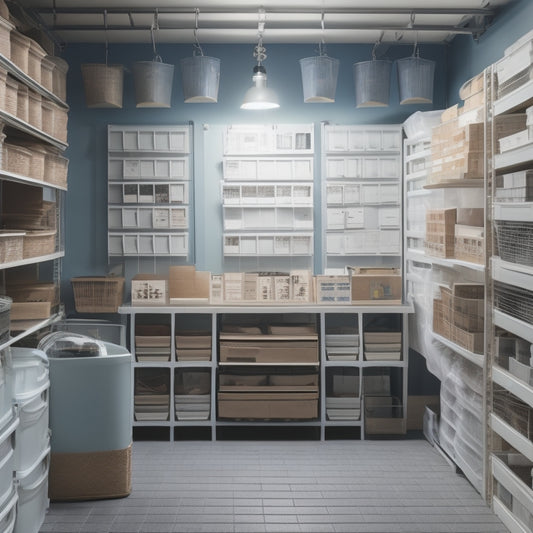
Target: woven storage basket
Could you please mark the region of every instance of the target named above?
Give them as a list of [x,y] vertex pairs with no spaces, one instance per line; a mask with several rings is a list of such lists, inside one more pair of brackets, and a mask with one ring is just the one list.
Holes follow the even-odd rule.
[[74,294],[75,306],[77,312],[84,313],[113,313],[117,311],[123,300],[124,284],[124,277],[78,277],[71,279]]
[[14,27],[7,19],[0,18],[0,53],[9,60],[11,57],[11,43],[10,34]]
[[41,84],[41,63],[46,55],[46,53],[42,47],[38,43],[33,40],[30,40],[30,45],[28,55],[28,75],[37,83]]
[[40,130],[42,129],[42,96],[34,91],[30,90],[28,94],[28,102],[29,106],[28,119],[29,124]]
[[59,286],[53,283],[29,283],[21,285],[11,285],[6,288],[6,291],[9,297],[11,297],[14,302],[49,302],[53,305],[59,303]]
[[56,227],[56,203],[43,200],[41,208],[36,209],[31,209],[7,211],[5,209],[2,215],[2,220],[7,227],[14,227],[25,230],[38,230],[55,231]]
[[92,63],[81,65],[87,107],[92,108],[122,108],[123,92],[123,65],[116,65],[96,64]]
[[25,176],[29,176],[31,160],[31,152],[27,149],[21,146],[4,142],[3,147],[2,167],[6,171]]
[[16,118],[17,112],[18,82],[8,75],[7,77],[5,89],[5,111]]
[[53,137],[63,142],[67,142],[67,131],[68,115],[67,110],[60,107],[54,104],[53,121]]
[[27,123],[29,119],[29,91],[28,87],[23,84],[19,83],[17,93],[17,112],[16,116],[21,120]]
[[53,254],[55,250],[55,245],[56,231],[29,231],[24,235],[23,248],[23,259],[42,256]]
[[14,29],[10,34],[11,50],[11,61],[25,73],[28,73],[29,50],[31,41],[32,40]]
[[54,63],[55,67],[53,71],[53,88],[52,92],[59,98],[63,101],[66,101],[66,78],[69,67],[66,61],[61,58],[53,56],[48,56],[49,60]]
[[7,82],[7,72],[4,68],[0,68],[0,109],[5,110],[6,108],[6,96],[7,86],[6,88]]
[[68,164],[68,160],[52,149],[48,149],[45,158],[45,163],[44,180],[49,183],[66,188],[67,186]]
[[21,260],[23,257],[23,237],[26,232],[18,231],[0,230],[0,263],[7,263]]
[[56,501],[90,500],[95,499],[120,498],[128,496],[131,491],[131,445],[121,450],[68,453],[52,453],[49,474],[49,496],[51,500]]
[[53,92],[53,75],[55,67],[55,63],[49,59],[49,56],[45,56],[41,62],[41,85],[46,89],[51,92]]
[[45,160],[47,152],[46,148],[42,145],[38,143],[28,143],[25,147],[29,149],[31,153],[31,157],[29,177],[39,180],[44,180],[45,168]]
[[42,131],[53,137],[54,135],[54,113],[55,107],[53,103],[45,99],[42,99],[41,114],[42,112]]

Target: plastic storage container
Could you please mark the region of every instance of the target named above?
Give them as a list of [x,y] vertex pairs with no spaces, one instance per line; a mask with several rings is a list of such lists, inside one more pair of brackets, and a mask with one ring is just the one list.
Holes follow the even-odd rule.
[[9,497],[4,501],[0,501],[0,530],[4,533],[13,533],[14,529],[17,512],[18,492],[14,489],[13,490]]
[[[18,416],[12,416],[11,421],[0,429],[0,502],[6,501],[9,496],[13,491],[14,487],[15,456],[15,433],[19,423]],[[1,527],[0,531],[4,531]]]
[[49,415],[48,394],[50,385],[49,376],[49,367],[47,357],[42,351],[28,348],[11,348],[13,372],[13,398],[18,407],[20,423],[16,430],[15,471],[25,471],[32,467],[45,449],[49,446]]
[[50,363],[51,394],[50,398],[51,456],[49,492],[51,500],[76,500],[110,498],[127,496],[131,490],[131,451],[132,433],[131,420],[132,406],[131,383],[131,355],[124,347],[90,338],[76,333],[58,331],[48,335],[41,340],[39,347],[47,353]]
[[13,415],[13,408],[12,403],[13,395],[12,388],[11,365],[11,358],[9,350],[4,350],[0,352],[0,430],[8,424]]
[[185,103],[216,103],[218,98],[220,71],[220,59],[206,56],[194,56],[181,59],[182,83]]

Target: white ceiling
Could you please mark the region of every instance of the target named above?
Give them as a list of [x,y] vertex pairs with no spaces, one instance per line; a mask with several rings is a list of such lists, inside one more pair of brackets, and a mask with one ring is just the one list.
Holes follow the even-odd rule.
[[[466,33],[475,36],[482,32],[498,14],[499,8],[513,0],[298,0],[253,2],[244,0],[156,0],[157,4],[150,0],[16,0],[31,14],[35,16],[62,42],[102,42],[145,43],[151,40],[150,28],[155,24],[154,38],[159,43],[193,43],[196,35],[200,43],[255,43],[258,38],[260,22],[264,23],[262,36],[265,43],[333,43],[418,42],[441,43],[450,41],[457,34]],[[264,19],[260,19],[259,11],[264,8]]]

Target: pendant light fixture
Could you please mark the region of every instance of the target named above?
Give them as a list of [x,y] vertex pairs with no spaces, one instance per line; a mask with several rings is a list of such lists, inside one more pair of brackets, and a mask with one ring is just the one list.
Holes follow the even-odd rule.
[[335,97],[339,65],[339,60],[331,57],[327,56],[324,35],[325,31],[324,26],[324,12],[322,12],[321,21],[322,39],[319,45],[319,56],[300,59],[300,63],[304,98],[304,103],[334,103]]
[[245,93],[241,109],[256,110],[261,110],[274,109],[279,107],[279,102],[276,92],[267,87],[267,79],[266,70],[262,63],[267,58],[266,50],[263,46],[263,35],[265,23],[265,13],[264,9],[259,9],[258,36],[258,43],[254,50],[254,55],[258,64],[254,67],[252,76],[253,84]]
[[205,56],[197,36],[198,28],[199,9],[195,9],[195,27],[194,34],[195,42],[192,57],[188,57],[181,60],[182,82],[185,103],[217,103],[218,95],[220,72],[220,59],[212,57]]

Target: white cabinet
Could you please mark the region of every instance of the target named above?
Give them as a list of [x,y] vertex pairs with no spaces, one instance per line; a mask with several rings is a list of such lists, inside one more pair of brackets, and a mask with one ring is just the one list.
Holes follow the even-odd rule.
[[[225,128],[224,137],[223,179],[221,185],[223,230],[223,256],[228,268],[233,268],[236,258],[284,258],[296,257],[300,267],[311,267],[314,247],[314,206],[313,183],[314,125],[233,125]],[[241,262],[234,267],[238,270],[248,267]],[[251,259],[252,264],[258,259]]]
[[190,256],[189,233],[192,202],[192,192],[190,170],[190,126],[125,126],[109,125],[108,133],[108,256],[113,257],[142,257],[177,256],[186,258]]
[[357,257],[358,264],[400,267],[402,254],[402,134],[400,126],[354,126],[324,125],[322,129],[323,142],[322,157],[324,260],[325,270],[340,270]]
[[[129,317],[130,347],[133,356],[134,408],[131,416],[134,431],[154,436],[159,430],[170,440],[182,438],[187,430],[204,431],[216,440],[217,430],[251,426],[295,426],[316,428],[322,440],[337,430],[356,430],[363,440],[365,432],[375,434],[405,433],[407,397],[408,349],[407,317],[414,309],[409,305],[373,306],[326,306],[322,305],[244,306],[227,306],[199,307],[120,307],[118,312]],[[228,403],[238,393],[253,401],[280,393],[294,412],[266,417],[266,406],[257,404],[258,410],[248,409],[248,416],[233,417],[234,405]],[[270,335],[260,334],[265,324],[270,324]],[[307,327],[311,322],[315,333],[308,335]],[[373,397],[379,397],[380,405],[372,405]],[[217,393],[223,403],[221,417]],[[250,341],[243,349],[238,340]],[[365,420],[365,398],[369,399]],[[246,409],[241,400],[237,408]],[[248,334],[243,340],[242,330]]]

